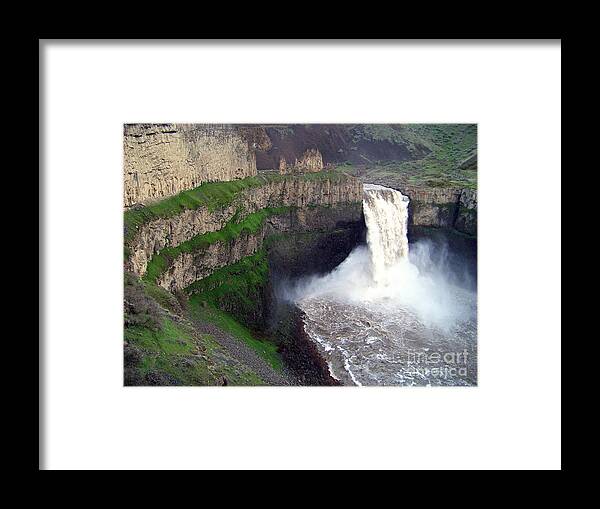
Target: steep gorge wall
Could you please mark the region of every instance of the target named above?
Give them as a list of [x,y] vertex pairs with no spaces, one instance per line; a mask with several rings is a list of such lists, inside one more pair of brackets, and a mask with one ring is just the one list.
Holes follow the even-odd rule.
[[245,189],[239,193],[229,205],[213,210],[204,206],[194,210],[186,210],[172,217],[157,219],[141,226],[129,244],[130,254],[126,262],[127,269],[140,276],[145,275],[148,262],[152,257],[163,249],[180,245],[198,235],[221,230],[241,209],[247,215],[266,208],[287,207],[305,208],[311,206],[334,206],[339,204],[360,203],[362,199],[362,183],[353,177],[340,175],[332,178],[323,178],[307,179],[300,176],[290,176],[269,182],[262,186]]
[[281,157],[279,161],[279,172],[282,174],[287,174],[311,172],[320,172],[324,168],[322,156],[318,149],[307,149],[298,160],[296,158],[293,164],[289,164],[284,157]]
[[409,226],[419,227],[452,228],[461,233],[473,236],[477,236],[477,190],[452,186],[436,187],[425,184],[409,184],[405,178],[361,174],[357,176],[365,184],[376,184],[395,189],[408,196],[410,201],[408,222]]
[[420,227],[452,228],[469,235],[477,236],[477,194],[475,190],[454,188],[439,188],[407,185],[397,186],[392,186],[410,198],[409,213],[409,225]]
[[454,226],[459,231],[473,235],[477,235],[477,194],[475,190],[463,189],[461,194],[458,206],[458,209]]
[[255,148],[260,147],[268,147],[270,143],[260,128],[247,128],[229,125],[159,124],[125,124],[124,130],[124,207],[158,200],[198,186],[205,182],[234,180],[256,175],[256,163]]
[[[217,269],[233,264],[259,251],[270,237],[285,234],[294,234],[289,236],[283,235],[286,240],[312,233],[330,237],[334,231],[360,227],[362,216],[362,204],[358,202],[352,204],[341,204],[330,207],[322,206],[312,206],[290,209],[267,218],[259,230],[252,234],[244,233],[228,242],[216,242],[201,250],[183,253],[175,259],[157,280],[157,284],[170,291],[185,289],[193,283],[210,275]],[[305,249],[301,256],[291,256],[295,263],[310,264],[318,244],[313,242],[310,249]],[[281,257],[276,238],[274,251]]]

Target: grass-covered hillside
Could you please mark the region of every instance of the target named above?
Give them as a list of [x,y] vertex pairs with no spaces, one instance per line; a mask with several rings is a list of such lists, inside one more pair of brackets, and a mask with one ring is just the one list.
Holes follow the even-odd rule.
[[[399,181],[414,185],[422,185],[430,187],[461,187],[475,189],[477,185],[477,126],[473,124],[416,124],[396,126],[363,126],[359,135],[381,139],[388,139],[392,142],[401,141],[415,147],[425,146],[429,151],[426,155],[405,161],[381,160],[372,161],[361,164],[344,164],[339,166],[344,170],[368,180]],[[417,149],[411,153],[418,154]]]
[[[183,289],[170,292],[157,284],[160,277],[180,254],[201,252],[217,242],[229,250],[232,241],[243,235],[253,235],[263,227],[266,220],[289,212],[293,207],[264,208],[248,214],[241,201],[236,213],[220,230],[202,233],[176,245],[163,248],[149,258],[146,271],[142,277],[125,270],[124,298],[125,385],[286,385],[289,381],[285,372],[280,343],[265,332],[263,302],[269,282],[269,269],[265,247],[231,264],[216,269],[208,276]],[[128,209],[124,214],[125,267],[134,248],[131,244],[139,230],[153,220],[173,217],[185,211],[206,208],[211,211],[217,211],[231,204],[246,190],[285,180],[290,182],[324,180],[343,183],[352,179],[341,172],[330,171],[297,175],[281,175],[273,171],[237,181],[207,183],[157,202]]]
[[399,182],[436,187],[442,186],[476,188],[477,176],[477,124],[316,124],[308,125],[264,126],[271,140],[271,148],[267,151],[257,153],[257,165],[260,169],[275,168],[280,157],[284,157],[291,162],[309,148],[317,148],[321,151],[325,165],[336,167],[367,180],[393,184]]
[[[125,385],[261,385],[266,382],[257,372],[238,360],[216,340],[215,334],[223,334],[219,329],[212,330],[199,328],[188,310],[188,304],[179,301],[167,291],[153,284],[142,282],[132,274],[126,272],[124,282],[124,381]],[[252,337],[245,328],[223,314],[220,319],[229,321],[236,326],[232,333],[237,336]]]
[[138,205],[125,211],[124,216],[124,241],[126,247],[141,226],[159,218],[167,218],[176,216],[187,210],[194,210],[204,206],[211,211],[223,208],[230,204],[245,190],[261,187],[273,182],[280,182],[286,180],[300,179],[307,180],[324,180],[335,181],[345,178],[339,172],[327,171],[315,173],[309,173],[295,176],[283,175],[273,171],[269,171],[240,180],[217,182],[207,182],[195,188],[181,192],[175,195],[157,202],[146,205]]

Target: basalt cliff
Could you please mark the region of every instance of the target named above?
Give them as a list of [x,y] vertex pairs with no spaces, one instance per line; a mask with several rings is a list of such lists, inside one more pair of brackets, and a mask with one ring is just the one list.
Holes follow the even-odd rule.
[[126,207],[142,203],[149,203],[198,186],[205,182],[228,181],[256,175],[256,148],[268,148],[269,141],[262,129],[251,127],[240,127],[228,125],[166,124],[131,124],[124,126],[123,148],[124,152],[124,203]]
[[[409,213],[409,226],[421,227],[452,228],[459,232],[473,236],[477,236],[477,195],[474,189],[449,187],[442,188],[419,186],[392,182],[390,186],[397,189],[410,198]],[[385,185],[385,179],[376,183]]]

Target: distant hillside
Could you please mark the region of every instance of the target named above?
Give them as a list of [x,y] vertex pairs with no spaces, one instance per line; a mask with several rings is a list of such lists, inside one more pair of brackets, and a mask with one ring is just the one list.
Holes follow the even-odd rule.
[[257,166],[258,170],[277,168],[280,156],[290,161],[300,157],[305,150],[318,147],[322,155],[324,164],[337,167],[349,173],[360,176],[362,180],[397,181],[432,187],[476,187],[477,173],[477,124],[323,124],[293,125],[264,125],[271,142],[269,150],[257,152]]

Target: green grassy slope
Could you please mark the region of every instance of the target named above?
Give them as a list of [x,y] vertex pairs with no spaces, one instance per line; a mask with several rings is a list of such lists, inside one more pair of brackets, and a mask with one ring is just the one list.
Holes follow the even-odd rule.
[[242,191],[263,186],[273,182],[300,180],[330,180],[334,181],[344,177],[341,173],[333,171],[297,175],[282,175],[274,171],[265,171],[256,176],[234,181],[211,182],[203,184],[193,189],[184,191],[178,194],[155,203],[144,206],[137,206],[124,212],[124,241],[126,248],[139,228],[143,225],[156,219],[173,217],[187,210],[195,210],[201,207],[206,207],[211,211],[221,209],[231,204]]
[[275,371],[281,371],[283,366],[282,360],[279,354],[277,345],[265,337],[260,337],[257,333],[252,331],[238,320],[232,314],[220,309],[213,304],[207,304],[202,295],[193,295],[189,301],[189,311],[192,318],[210,322],[217,326],[222,330],[228,333],[251,348],[269,364]]
[[[268,266],[264,250],[214,272],[211,276],[195,283],[185,290],[190,297],[185,304],[185,312],[173,294],[155,284],[158,278],[179,254],[200,251],[217,242],[227,243],[242,235],[251,235],[258,232],[268,217],[289,211],[291,207],[266,208],[247,215],[240,200],[235,216],[221,230],[198,235],[174,247],[165,248],[153,256],[148,263],[146,274],[140,279],[131,274],[126,274],[126,303],[128,291],[143,295],[138,297],[145,311],[125,314],[125,339],[130,349],[142,360],[129,370],[134,385],[152,380],[161,385],[179,384],[208,385],[218,384],[223,376],[232,384],[261,383],[255,374],[233,363],[219,348],[217,343],[204,335],[195,334],[186,317],[192,321],[208,321],[252,348],[275,370],[282,370],[282,361],[275,344],[247,326],[260,323],[262,292],[268,281]],[[205,207],[212,211],[228,206],[245,190],[284,180],[337,180],[349,178],[341,172],[330,171],[303,175],[280,175],[275,172],[263,172],[258,176],[231,182],[208,183],[156,203],[127,210],[124,215],[126,258],[129,244],[141,226],[155,219],[172,217],[184,211]],[[219,353],[212,360],[211,353]],[[204,357],[198,358],[199,349]]]
[[[415,155],[416,159],[405,161],[375,161],[359,165],[345,164],[338,165],[337,168],[367,180],[378,181],[393,181],[431,187],[462,187],[475,189],[477,185],[477,164],[463,166],[464,162],[477,153],[477,124],[398,124],[394,125],[364,125],[350,128],[357,144],[361,139],[387,141],[394,143],[404,143]],[[419,147],[425,147],[429,152],[423,156],[417,155]]]
[[168,267],[171,261],[183,253],[190,253],[203,250],[215,242],[228,242],[243,234],[251,235],[257,233],[264,223],[265,219],[270,216],[283,213],[290,209],[287,207],[280,207],[278,208],[265,208],[251,214],[240,220],[239,213],[220,230],[198,235],[174,247],[166,248],[154,255],[148,263],[144,280],[150,282],[154,283],[157,279]]
[[246,344],[260,355],[277,371],[283,366],[275,344],[265,338],[260,338],[243,324],[258,326],[264,318],[260,315],[264,288],[268,285],[269,268],[265,248],[252,255],[243,258],[236,263],[214,271],[211,275],[190,285],[184,290],[190,296],[189,305],[191,316],[212,322]]
[[125,313],[124,317],[125,363],[125,385],[223,385],[225,381],[229,385],[264,385],[263,380],[254,372],[231,357],[215,340],[211,335],[198,333],[189,321],[184,318],[184,312],[176,298],[164,289],[143,283],[131,273],[125,273]]

